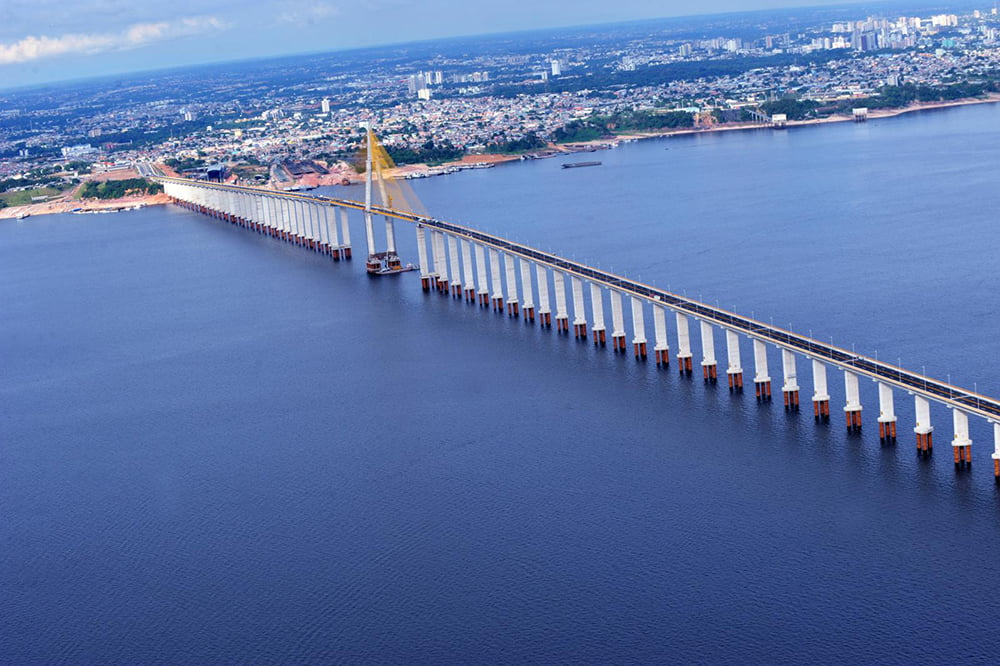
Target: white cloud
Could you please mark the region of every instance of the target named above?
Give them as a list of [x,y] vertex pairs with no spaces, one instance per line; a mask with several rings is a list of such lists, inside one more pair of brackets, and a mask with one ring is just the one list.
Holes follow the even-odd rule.
[[321,0],[284,0],[284,9],[280,14],[280,19],[285,22],[292,23],[313,23],[327,19],[340,14],[340,8],[334,3]]
[[191,35],[211,30],[224,29],[225,24],[213,16],[197,16],[177,20],[134,24],[119,33],[65,34],[57,37],[43,36],[28,36],[16,42],[6,44],[0,43],[0,65],[14,64],[69,54],[89,54],[133,48],[166,39]]

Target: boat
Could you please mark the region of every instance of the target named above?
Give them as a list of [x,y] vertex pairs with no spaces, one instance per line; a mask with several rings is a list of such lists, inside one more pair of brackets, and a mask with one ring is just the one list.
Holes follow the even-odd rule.
[[585,167],[598,166],[603,163],[600,161],[584,161],[586,162],[564,163],[560,166],[564,169]]
[[30,212],[20,212],[16,217],[17,220],[22,220],[28,217],[30,217]]

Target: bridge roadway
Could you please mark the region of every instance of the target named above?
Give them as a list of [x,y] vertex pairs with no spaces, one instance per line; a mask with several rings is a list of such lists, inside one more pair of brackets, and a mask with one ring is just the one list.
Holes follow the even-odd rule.
[[[804,355],[854,373],[931,399],[982,417],[993,423],[1000,422],[1000,401],[835,346],[683,297],[673,293],[490,234],[452,223],[408,212],[372,205],[372,213],[433,228],[546,265],[551,268],[598,283],[627,295],[636,296],[655,304],[663,305],[691,316]],[[222,185],[223,189],[233,189],[259,196],[264,194],[333,205],[364,211],[364,204],[356,201],[290,192],[263,191],[257,188]],[[192,181],[175,179],[188,185]]]

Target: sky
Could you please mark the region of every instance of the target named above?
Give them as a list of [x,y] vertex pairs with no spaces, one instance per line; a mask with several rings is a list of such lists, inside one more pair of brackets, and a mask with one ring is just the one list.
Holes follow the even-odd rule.
[[435,38],[662,17],[800,6],[844,4],[842,0],[545,0],[318,0],[0,0],[0,88],[200,63],[238,60],[278,55],[326,51]]

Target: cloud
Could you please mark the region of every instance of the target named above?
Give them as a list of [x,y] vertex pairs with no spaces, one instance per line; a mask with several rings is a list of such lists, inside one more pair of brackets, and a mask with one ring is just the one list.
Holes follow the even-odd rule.
[[192,35],[212,30],[218,30],[226,27],[223,22],[213,16],[196,16],[177,20],[134,24],[119,33],[65,34],[57,37],[43,36],[28,36],[16,42],[6,44],[0,43],[0,65],[14,64],[71,54],[89,54],[134,48],[162,40]]
[[325,1],[285,0],[284,9],[279,16],[281,21],[294,24],[313,23],[327,19],[340,14],[340,8],[334,3]]

